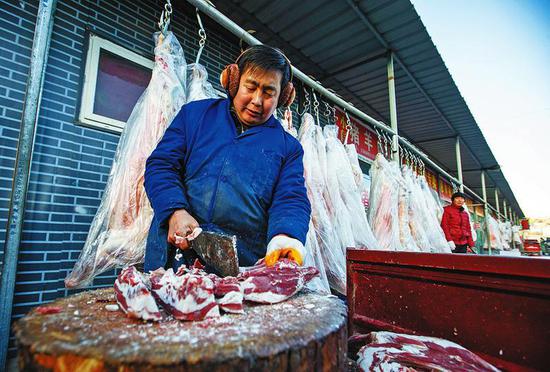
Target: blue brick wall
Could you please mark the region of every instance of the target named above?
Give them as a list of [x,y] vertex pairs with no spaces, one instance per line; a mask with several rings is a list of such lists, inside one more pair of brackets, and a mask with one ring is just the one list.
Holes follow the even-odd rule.
[[[17,274],[12,319],[18,319],[35,306],[72,293],[65,289],[63,281],[80,254],[91,222],[100,202],[119,137],[114,134],[81,126],[77,122],[86,45],[87,29],[140,54],[152,57],[153,51],[152,37],[162,8],[161,1],[58,0],[36,135]],[[0,0],[0,247],[4,247],[8,206],[11,189],[16,150],[37,9],[35,0]],[[211,82],[218,86],[217,78],[222,67],[234,59],[239,49],[235,38],[221,31],[203,16],[208,35],[207,45],[201,59],[211,75]],[[172,27],[184,49],[188,62],[194,61],[198,39],[194,10],[187,4],[174,2]],[[110,271],[94,280],[94,287],[111,286],[116,274]],[[13,345],[9,356],[15,356]]]

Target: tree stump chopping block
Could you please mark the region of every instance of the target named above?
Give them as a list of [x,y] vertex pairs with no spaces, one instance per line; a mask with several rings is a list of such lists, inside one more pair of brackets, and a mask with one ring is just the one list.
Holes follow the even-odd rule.
[[109,311],[107,305],[116,304],[113,290],[109,288],[85,292],[57,300],[46,308],[32,310],[28,315],[16,322],[14,328],[18,345],[19,369],[26,371],[173,371],[320,371],[345,370],[347,349],[346,307],[342,301],[333,296],[322,296],[311,292],[301,293],[285,302],[273,305],[245,305],[245,314],[225,314],[219,317],[196,322],[184,322],[176,320],[163,313],[163,319],[156,323],[130,319],[121,310]]

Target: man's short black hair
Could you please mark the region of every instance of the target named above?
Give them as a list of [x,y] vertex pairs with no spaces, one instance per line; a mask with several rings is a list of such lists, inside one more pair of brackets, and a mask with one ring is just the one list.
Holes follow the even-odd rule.
[[291,78],[291,67],[289,61],[279,49],[265,45],[255,45],[247,49],[240,57],[237,62],[241,75],[250,70],[252,72],[259,70],[269,71],[270,70],[280,71],[282,75],[281,84],[281,92]]

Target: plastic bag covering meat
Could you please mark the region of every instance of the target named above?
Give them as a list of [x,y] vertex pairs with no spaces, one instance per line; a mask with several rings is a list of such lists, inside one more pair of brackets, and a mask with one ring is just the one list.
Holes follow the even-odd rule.
[[502,238],[503,248],[506,250],[511,250],[512,236],[512,227],[509,221],[505,222],[499,222],[499,225],[501,233]]
[[[346,209],[349,216],[352,235],[354,244],[343,246],[344,254],[347,247],[368,248],[375,249],[378,244],[369,225],[361,197],[361,191],[359,187],[362,183],[362,173],[358,175],[353,169],[346,146],[341,143],[337,136],[338,128],[336,125],[326,125],[323,130],[326,138],[327,154],[327,176],[329,179],[329,190],[339,192],[342,201],[344,205],[343,209],[334,208],[337,215],[344,214]],[[337,180],[333,190],[333,177]],[[355,152],[356,167],[358,167],[358,160]]]
[[156,45],[155,52],[155,62],[150,83],[136,104],[123,130],[115,155],[113,164],[102,200],[91,226],[87,239],[80,256],[72,271],[65,280],[66,287],[70,288],[88,286],[95,276],[114,267],[123,267],[142,262],[144,254],[146,239],[153,213],[143,186],[145,164],[146,160],[185,101],[186,71],[186,64],[181,46],[173,34],[169,32],[165,38],[159,38],[159,33],[155,34]]
[[[313,235],[308,233],[306,241],[306,249],[314,255],[316,251],[315,247],[318,246],[321,257],[314,257],[315,262],[323,262],[327,278],[331,288],[343,294],[346,294],[346,259],[340,247],[339,241],[336,235],[332,219],[330,217],[333,207],[330,203],[326,182],[321,167],[317,142],[317,127],[312,116],[307,113],[303,116],[298,136],[304,151],[303,161],[305,182],[308,196],[312,208],[310,230],[313,225],[316,244],[309,238]],[[324,272],[319,265],[317,266],[320,272]]]
[[224,311],[230,313],[244,313],[244,309],[243,305],[244,295],[243,289],[240,283],[236,277],[227,277],[221,278],[213,274],[209,274],[208,277],[214,282],[214,294],[219,308]]
[[[335,136],[334,140],[329,134],[325,139],[327,174],[327,186],[330,202],[333,208],[330,211],[329,217],[334,222],[335,232],[339,239],[339,246],[345,258],[346,252],[346,248],[355,246],[354,232],[351,226],[355,224],[343,199],[339,180],[343,175],[339,172],[345,167],[348,162],[346,153],[342,158],[343,146]],[[316,126],[316,130],[321,131],[320,127]],[[352,175],[352,184],[354,182]],[[324,128],[327,129],[329,125]]]
[[288,107],[284,112],[283,117],[280,121],[281,125],[283,126],[284,130],[296,138],[298,137],[298,133],[296,128],[293,126],[293,122],[292,113],[291,111]]
[[474,221],[473,217],[467,205],[465,204],[464,203],[463,207],[467,214],[470,222],[470,226],[472,239],[475,243],[477,240],[477,232],[474,225],[473,221]]
[[152,292],[156,300],[175,318],[179,320],[193,321],[200,320],[210,317],[215,317],[220,316],[219,308],[214,295],[214,282],[203,270],[195,268],[188,269],[182,265],[175,274],[171,268],[167,270],[160,268],[152,272],[150,277]]
[[436,371],[444,372],[449,371],[458,372],[495,371],[499,370],[470,351],[455,343],[444,339],[386,332],[371,332],[368,336],[369,343],[360,349],[358,362],[359,368],[363,371]]
[[312,221],[310,219],[309,228],[306,238],[305,250],[306,252],[303,264],[305,266],[313,266],[317,268],[319,272],[319,276],[313,279],[305,285],[307,289],[321,293],[330,294],[330,286],[326,272],[319,243],[316,235],[315,228]]
[[244,300],[260,303],[272,304],[284,301],[291,297],[303,288],[306,283],[318,275],[318,270],[314,267],[306,267],[300,266],[292,260],[286,259],[281,259],[270,267],[266,266],[262,259],[254,266],[249,268],[241,268],[241,272],[238,277],[244,290]]
[[436,191],[430,188],[426,179],[423,175],[418,177],[421,188],[424,193],[424,197],[428,208],[435,217],[438,222],[441,221],[443,213],[443,207]]
[[117,302],[122,309],[129,317],[138,319],[158,321],[161,319],[161,315],[154,299],[146,283],[144,276],[132,266],[123,269],[118,276],[114,284],[114,290]]
[[446,240],[438,219],[430,206],[432,196],[423,191],[421,183],[426,181],[423,176],[417,176],[409,167],[403,167],[403,175],[405,182],[411,193],[409,215],[409,224],[411,228],[411,232],[417,245],[422,252],[443,253],[450,253],[450,249]]
[[[412,191],[405,179],[401,178],[398,183],[399,184],[398,195],[398,209],[399,231],[400,241],[402,249],[406,251],[417,252],[421,251],[412,235],[411,230],[412,222],[411,217],[417,216],[418,212],[411,209],[411,197]],[[402,172],[407,173],[408,169],[404,167]]]
[[491,248],[500,250],[503,246],[499,227],[498,223],[493,217],[489,215],[486,220],[486,222],[489,225],[490,239]]
[[194,101],[212,98],[218,98],[218,96],[211,84],[208,80],[208,74],[206,69],[202,64],[192,63],[187,66],[188,75],[187,80],[187,103]]
[[[345,146],[349,161],[352,167],[354,177],[355,181],[360,193],[362,203],[365,209],[368,207],[368,202],[370,187],[370,177],[369,177],[362,173],[356,148],[354,144],[346,144]],[[368,185],[365,179],[367,177],[369,180]]]
[[395,251],[402,250],[399,233],[398,208],[398,194],[399,182],[395,171],[391,169],[390,163],[379,153],[376,157],[371,167],[370,173],[371,179],[371,183],[369,205],[369,223],[378,242],[377,250],[391,250]]

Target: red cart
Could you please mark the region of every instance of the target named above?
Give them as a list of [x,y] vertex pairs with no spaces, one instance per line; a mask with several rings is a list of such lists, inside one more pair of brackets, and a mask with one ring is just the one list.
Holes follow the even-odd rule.
[[349,335],[360,334],[381,330],[446,338],[471,350],[499,368],[511,371],[550,370],[550,261],[526,258],[374,251],[348,249],[347,255],[349,323]]

